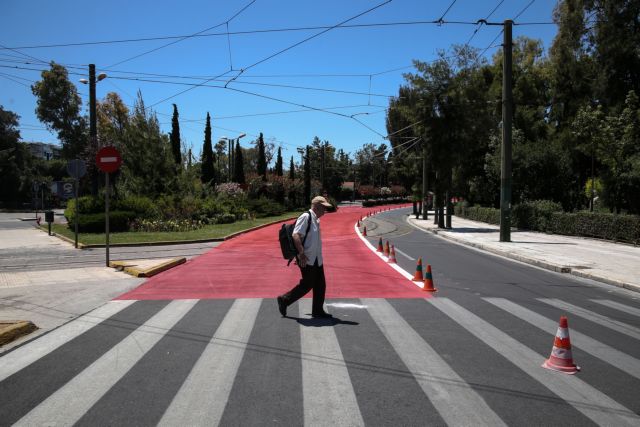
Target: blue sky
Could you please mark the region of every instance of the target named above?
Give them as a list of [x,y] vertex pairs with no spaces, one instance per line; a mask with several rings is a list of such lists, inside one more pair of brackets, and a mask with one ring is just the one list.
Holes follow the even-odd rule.
[[[315,136],[351,153],[368,143],[385,143],[385,106],[404,81],[402,74],[411,71],[412,60],[430,61],[453,44],[465,44],[477,29],[476,25],[450,24],[421,24],[334,28],[279,55],[270,56],[325,29],[309,29],[296,31],[254,32],[258,30],[333,26],[381,4],[385,0],[296,0],[174,1],[170,2],[113,0],[108,2],[25,0],[4,0],[0,26],[0,45],[17,50],[0,50],[0,105],[21,115],[22,140],[58,143],[56,136],[46,131],[35,115],[36,100],[28,86],[39,79],[39,72],[11,67],[42,69],[47,66],[23,55],[72,66],[70,79],[77,84],[86,110],[88,102],[88,87],[76,82],[88,72],[86,64],[95,63],[98,73],[105,72],[109,77],[97,84],[97,98],[101,99],[109,92],[117,92],[129,106],[140,89],[147,105],[153,105],[164,131],[169,132],[172,103],[178,104],[183,144],[199,154],[203,141],[206,112],[211,113],[214,140],[246,133],[241,142],[245,147],[263,131],[266,140],[282,147],[286,162],[292,154],[298,162],[296,147],[310,144]],[[556,0],[528,0],[394,0],[351,21],[346,25],[428,21],[438,20],[447,10],[443,20],[475,22],[493,12],[489,21],[511,19],[526,8],[516,22],[550,22]],[[192,35],[219,24],[203,37],[190,37],[163,48],[178,39],[72,46],[28,48],[35,46],[171,36]],[[522,35],[541,40],[547,49],[558,29],[553,25],[524,25],[514,27],[514,38]],[[483,49],[501,43],[502,37],[493,42],[502,27],[482,25],[469,45]],[[220,77],[198,87],[172,84],[166,82],[196,84],[216,76]],[[156,48],[160,49],[134,59],[129,58]],[[190,87],[189,91],[168,100],[163,100]],[[485,55],[493,55],[499,47],[488,48]],[[152,76],[142,73],[177,76],[172,78]],[[239,74],[238,78],[224,87],[226,81]],[[313,111],[303,105],[328,111]],[[269,85],[299,86],[304,89]],[[165,82],[144,82],[133,78]]]

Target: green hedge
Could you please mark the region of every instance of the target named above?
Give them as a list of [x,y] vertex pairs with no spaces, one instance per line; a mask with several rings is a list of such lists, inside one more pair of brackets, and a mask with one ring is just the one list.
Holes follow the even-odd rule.
[[472,220],[493,224],[500,225],[500,210],[494,208],[478,207],[474,206],[470,207],[465,205],[465,203],[459,203],[454,206],[454,214],[458,216]]
[[[512,211],[512,226],[519,228],[564,235],[590,237],[636,244],[640,244],[640,216],[632,215],[617,215],[605,213],[593,213],[589,212],[567,213],[561,211],[556,203],[548,201],[536,201],[515,205]],[[499,225],[500,221],[500,210],[495,208],[475,207],[470,207],[458,203],[454,208],[455,215],[477,221]]]
[[524,202],[514,206],[512,213],[512,222],[513,226],[524,229],[539,231],[545,231],[549,228],[551,219],[553,213],[562,212],[562,206],[558,203],[547,200],[537,200]]
[[389,198],[387,199],[382,199],[366,200],[362,201],[362,206],[365,207],[371,207],[380,205],[391,204],[397,204],[406,203],[410,200],[406,198]]
[[[100,213],[82,214],[81,212],[78,226],[79,232],[90,233],[103,233],[105,230],[105,213]],[[129,222],[136,217],[136,213],[131,211],[111,211],[109,217],[110,232],[121,232],[128,231]],[[71,221],[69,223],[69,228],[73,230],[76,224]]]
[[619,215],[604,213],[579,212],[577,213],[553,213],[547,231],[556,234],[573,235],[598,238],[635,244],[640,244],[640,216],[632,215]]

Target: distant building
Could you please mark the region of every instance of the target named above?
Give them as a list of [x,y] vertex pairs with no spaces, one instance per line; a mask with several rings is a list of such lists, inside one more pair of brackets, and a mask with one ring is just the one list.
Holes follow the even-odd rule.
[[32,155],[35,157],[41,158],[46,160],[57,159],[61,158],[61,149],[59,146],[52,144],[40,142],[26,142]]

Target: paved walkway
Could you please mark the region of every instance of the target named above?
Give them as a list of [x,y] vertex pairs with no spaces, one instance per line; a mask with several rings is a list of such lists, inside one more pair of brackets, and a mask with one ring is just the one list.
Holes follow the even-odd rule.
[[408,223],[418,228],[429,231],[449,240],[547,269],[586,278],[640,292],[640,247],[587,238],[547,234],[536,232],[511,230],[511,242],[499,242],[499,226],[456,217],[452,218],[452,229],[439,229],[430,215],[428,220],[417,219],[412,215],[407,218]]

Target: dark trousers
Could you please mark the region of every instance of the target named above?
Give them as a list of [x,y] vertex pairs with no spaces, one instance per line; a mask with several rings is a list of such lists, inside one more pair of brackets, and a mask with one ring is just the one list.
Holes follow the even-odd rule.
[[317,262],[313,265],[308,265],[304,268],[300,268],[302,277],[299,283],[287,293],[282,296],[287,305],[290,305],[302,297],[313,289],[312,314],[324,313],[323,303],[324,305],[326,285],[323,266],[318,266]]

